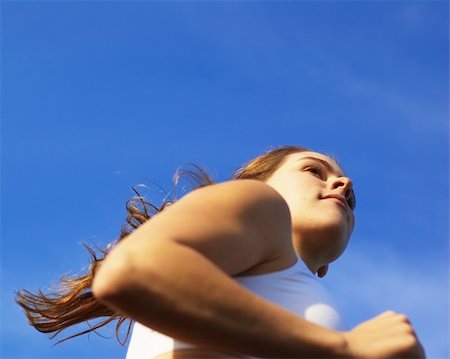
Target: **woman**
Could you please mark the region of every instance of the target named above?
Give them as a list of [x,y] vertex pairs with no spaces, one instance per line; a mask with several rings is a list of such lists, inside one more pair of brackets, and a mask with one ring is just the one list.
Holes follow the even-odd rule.
[[[329,296],[313,276],[325,276],[329,264],[343,254],[353,229],[355,200],[351,181],[334,160],[327,156],[301,147],[288,146],[267,152],[236,172],[233,181],[207,186],[193,191],[132,232],[125,241],[120,241],[93,272],[92,291],[85,293],[96,306],[103,304],[111,317],[131,318],[136,322],[128,353],[128,358],[224,358],[248,356],[259,357],[383,358],[424,357],[423,350],[406,316],[391,312],[387,312],[348,331],[342,331],[342,321]],[[101,312],[95,306],[90,318],[100,316]],[[30,305],[23,302],[31,318]]]

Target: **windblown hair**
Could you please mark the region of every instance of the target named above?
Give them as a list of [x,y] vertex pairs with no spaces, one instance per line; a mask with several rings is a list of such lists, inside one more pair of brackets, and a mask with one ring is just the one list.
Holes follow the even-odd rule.
[[[125,345],[130,333],[132,320],[100,303],[93,295],[91,288],[95,274],[105,258],[115,245],[124,239],[137,228],[170,205],[174,203],[177,199],[164,199],[160,205],[150,203],[138,192],[137,187],[133,187],[136,196],[127,201],[126,206],[127,215],[118,239],[108,245],[103,249],[97,249],[98,253],[88,246],[84,245],[91,258],[87,273],[77,276],[70,277],[63,275],[58,286],[53,290],[46,293],[39,289],[36,294],[26,290],[16,291],[16,301],[24,310],[30,325],[41,332],[50,334],[51,339],[69,327],[84,322],[88,325],[87,329],[58,341],[56,344],[87,333],[96,332],[100,328],[116,320],[116,338],[121,345]],[[309,150],[298,146],[283,146],[269,151],[249,162],[235,171],[231,178],[233,180],[246,179],[267,180],[284,162],[287,155]],[[181,179],[189,181],[193,189],[215,184],[214,180],[203,169],[196,165],[192,165],[194,170],[185,169],[176,171],[174,178],[175,189]],[[125,338],[121,340],[119,335],[121,326],[126,322],[128,322]],[[91,326],[90,320],[99,320]]]

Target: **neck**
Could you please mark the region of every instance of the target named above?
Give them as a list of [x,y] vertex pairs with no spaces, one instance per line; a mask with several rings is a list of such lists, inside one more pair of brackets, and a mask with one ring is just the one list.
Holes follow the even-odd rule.
[[332,261],[328,250],[324,250],[324,246],[319,239],[320,238],[308,236],[306,238],[299,235],[293,234],[292,239],[294,249],[297,254],[302,260],[310,271],[314,274],[317,274],[320,268],[328,265]]

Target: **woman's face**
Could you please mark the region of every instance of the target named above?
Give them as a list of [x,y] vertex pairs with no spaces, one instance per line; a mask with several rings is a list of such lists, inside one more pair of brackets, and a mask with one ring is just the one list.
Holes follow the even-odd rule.
[[291,213],[293,240],[294,246],[297,252],[311,269],[315,271],[321,266],[326,265],[338,258],[346,248],[353,229],[355,220],[353,211],[355,203],[351,180],[344,176],[343,172],[334,160],[320,153],[307,151],[292,154],[287,156],[284,163],[278,168],[266,182],[280,193],[287,203]]

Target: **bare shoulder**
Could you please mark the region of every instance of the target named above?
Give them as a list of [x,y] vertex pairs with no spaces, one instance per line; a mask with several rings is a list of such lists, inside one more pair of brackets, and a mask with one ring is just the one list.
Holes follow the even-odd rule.
[[275,216],[279,220],[287,222],[286,224],[290,225],[290,215],[288,207],[281,195],[271,187],[263,182],[255,180],[235,180],[201,188],[190,193],[187,198],[200,201],[207,199],[212,201],[217,200],[237,211],[241,210],[243,211],[254,210],[258,211],[255,214]]
[[262,182],[254,180],[239,180],[225,182],[194,190],[158,216],[150,226],[159,226],[170,238],[174,238],[178,242],[193,248],[204,254],[232,276],[267,263],[272,270],[272,263],[276,268],[285,267],[295,259],[291,238],[291,221],[289,209],[283,198],[271,187]]
[[192,205],[192,202],[198,203],[203,209],[208,208],[211,210],[210,215],[220,217],[224,215],[229,218],[239,220],[242,225],[252,226],[262,240],[282,243],[281,239],[286,239],[290,244],[291,232],[291,219],[289,209],[285,201],[278,192],[268,185],[260,181],[252,180],[237,180],[225,182],[212,186],[205,187],[191,193],[190,197],[186,201],[186,205]]

